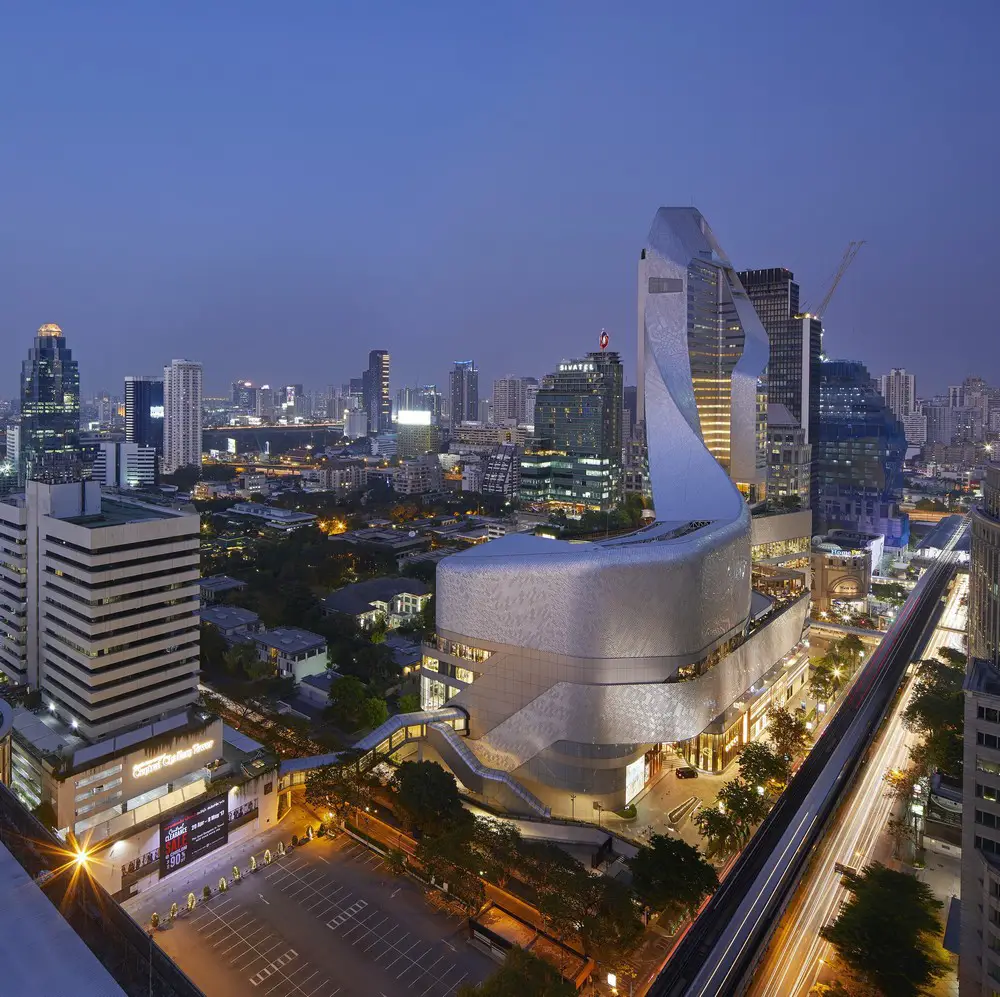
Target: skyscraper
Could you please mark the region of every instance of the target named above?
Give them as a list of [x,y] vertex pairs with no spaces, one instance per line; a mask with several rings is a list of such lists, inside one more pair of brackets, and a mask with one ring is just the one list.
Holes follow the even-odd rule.
[[578,512],[587,510],[608,511],[620,500],[622,485],[622,420],[623,374],[619,356],[616,352],[590,352],[584,358],[560,362],[555,373],[545,376],[536,399],[533,452],[522,457],[521,494],[527,503],[563,506]]
[[[660,208],[655,217],[639,265],[637,421],[645,421],[645,394],[656,388],[647,383],[646,338],[658,344],[668,328],[683,320],[687,329],[687,354],[677,359],[670,390],[694,396],[698,418],[697,431],[708,450],[751,502],[764,494],[766,483],[766,390],[763,376],[768,360],[768,338],[750,300],[703,216],[694,208]],[[655,440],[647,430],[650,460],[653,464],[655,448],[673,445],[668,436]]]
[[455,362],[453,370],[449,373],[451,406],[450,411],[450,420],[453,428],[465,421],[477,421],[479,409],[478,371],[473,360]]
[[390,394],[390,353],[385,350],[372,350],[369,355],[369,365],[363,376],[364,386],[364,402],[368,417],[369,433],[374,434],[391,431],[392,409]]
[[813,534],[825,533],[834,527],[884,534],[886,547],[905,547],[909,537],[908,518],[897,510],[903,487],[902,467],[906,451],[906,441],[902,425],[888,408],[864,365],[853,361],[838,360],[822,362],[821,375],[819,431],[813,443],[812,507],[814,512]]
[[992,464],[987,467],[982,487],[983,501],[972,510],[972,535],[968,619],[969,655],[1000,663],[1000,464]]
[[799,423],[804,431],[804,442],[809,445],[816,433],[819,405],[819,370],[822,352],[822,323],[819,317],[799,312],[799,287],[792,272],[782,267],[741,271],[739,277],[761,321],[769,340],[769,360],[767,370],[767,391],[769,403],[782,405]]
[[164,423],[163,472],[169,474],[184,466],[202,466],[202,381],[203,373],[201,363],[176,358],[164,368]]
[[901,421],[915,411],[916,407],[915,375],[909,373],[903,368],[892,368],[888,374],[880,375],[877,379],[878,389],[890,410]]
[[164,383],[162,379],[142,376],[126,376],[125,381],[125,424],[126,442],[137,444],[142,447],[153,447],[161,456],[163,452],[165,411],[164,400]]
[[[494,381],[493,388],[493,420],[500,424],[511,421],[521,424],[531,424],[533,417],[533,396],[537,394],[538,384],[536,378],[508,376]],[[529,395],[532,395],[531,414],[528,414]]]
[[40,469],[70,466],[79,455],[80,397],[78,363],[73,359],[59,325],[47,324],[40,327],[27,359],[22,364],[21,387],[21,454],[19,472],[22,481]]

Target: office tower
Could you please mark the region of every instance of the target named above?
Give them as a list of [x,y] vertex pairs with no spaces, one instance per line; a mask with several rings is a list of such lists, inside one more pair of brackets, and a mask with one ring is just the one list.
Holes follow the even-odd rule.
[[820,414],[818,437],[813,443],[812,504],[814,515],[813,533],[818,534],[841,528],[883,534],[887,548],[906,547],[909,536],[908,518],[897,510],[903,487],[902,467],[906,451],[906,441],[902,425],[889,409],[863,364],[851,361],[824,361],[821,367]]
[[478,405],[478,413],[475,421],[485,424],[493,424],[493,407],[491,399],[480,399]]
[[19,473],[21,480],[44,468],[71,467],[79,458],[80,399],[78,363],[73,359],[59,325],[47,324],[40,327],[27,359],[22,364],[21,387],[21,458],[19,462]]
[[397,390],[393,410],[397,414],[402,411],[412,411],[421,409],[423,407],[420,403],[419,398],[419,389],[415,386],[405,386]]
[[164,424],[163,473],[170,474],[184,466],[201,467],[202,459],[202,364],[182,359],[176,359],[164,368]]
[[367,436],[369,432],[368,423],[368,413],[362,408],[352,408],[347,411],[344,433],[349,439],[356,439]]
[[434,384],[422,386],[417,394],[416,408],[430,411],[432,415],[432,422],[439,424],[442,420],[442,411],[444,399],[442,394]]
[[430,452],[437,452],[440,442],[439,428],[432,422],[432,413],[425,410],[400,410],[397,414],[396,426],[397,446],[397,456],[401,459],[412,459]]
[[972,533],[968,607],[968,650],[970,659],[965,682],[962,837],[961,928],[959,980],[961,996],[996,993],[1000,976],[1000,783],[1000,589],[1000,464],[986,467],[982,500],[972,511]]
[[158,378],[138,376],[126,376],[125,381],[125,436],[126,442],[137,444],[141,447],[152,447],[159,455],[163,453],[165,407],[164,402],[164,381]]
[[[800,641],[810,596],[801,586],[751,634],[750,511],[739,490],[704,441],[688,356],[687,266],[701,251],[684,245],[685,224],[675,238],[659,240],[684,252],[678,269],[647,275],[682,283],[671,308],[665,301],[646,309],[643,342],[644,417],[649,430],[649,469],[658,520],[627,535],[579,542],[528,535],[507,536],[455,553],[438,564],[436,593],[436,640],[425,645],[420,688],[424,709],[449,704],[469,716],[468,738],[442,724],[429,724],[429,741],[462,782],[514,812],[574,815],[624,807],[663,771],[664,744],[675,744],[688,760],[716,772],[735,758],[766,703],[789,701],[808,662]],[[755,389],[737,400],[752,425],[756,416]],[[743,368],[752,390],[767,357],[754,372]],[[546,382],[539,393],[538,414],[546,415]],[[621,422],[621,387],[614,398],[615,421]],[[670,295],[674,288],[654,285],[650,293]]]
[[901,422],[916,409],[915,376],[901,368],[892,368],[888,374],[880,375],[877,379],[878,389],[890,410]]
[[556,372],[544,378],[536,399],[532,453],[523,455],[521,470],[521,498],[528,504],[558,507],[577,513],[588,510],[608,511],[620,501],[622,485],[622,416],[623,374],[619,356],[616,352],[591,352],[585,358],[560,362]]
[[258,391],[250,381],[233,381],[231,397],[233,409],[242,414],[256,416],[258,412]]
[[[768,340],[764,328],[732,265],[728,262],[703,216],[695,208],[661,208],[656,214],[639,263],[639,279],[637,421],[643,421],[647,394],[645,353],[647,336],[657,342],[671,324],[683,320],[688,328],[687,347],[670,376],[688,392],[693,392],[697,410],[697,429],[706,447],[750,501],[761,499],[766,487],[766,388],[763,378],[768,359]],[[654,448],[672,446],[670,438],[653,439],[646,419],[651,465]]]
[[117,413],[117,399],[113,398],[108,392],[100,392],[95,400],[97,420],[101,427],[110,427],[115,420]]
[[633,385],[626,385],[623,390],[623,439],[626,443],[633,438],[637,420],[637,387]]
[[822,352],[822,322],[818,316],[800,313],[799,288],[791,271],[781,268],[740,271],[739,278],[760,319],[769,341],[769,359],[767,369],[767,402],[783,405],[803,428],[805,444],[809,444],[816,433],[819,405],[819,368]]
[[901,419],[908,448],[907,457],[918,451],[926,444],[928,437],[928,417],[919,407]]
[[510,375],[506,377],[497,379],[493,381],[493,397],[494,415],[498,423],[503,423],[510,420],[519,421],[524,408],[524,381],[520,378]]
[[39,689],[47,706],[92,739],[185,707],[196,701],[199,666],[199,516],[102,494],[98,481],[51,484],[30,479],[25,495],[11,496],[0,502],[0,522],[23,541],[17,544],[18,577],[24,580],[24,620],[17,619],[25,642],[20,645],[8,635],[0,641],[0,667],[10,679]]
[[487,458],[483,471],[483,478],[481,487],[483,494],[498,494],[509,500],[517,498],[520,487],[521,448],[513,443],[503,443],[498,445]]
[[964,404],[962,386],[955,386],[953,385],[948,387],[948,400],[947,404],[951,407],[962,407]]
[[534,418],[535,404],[540,386],[538,380],[533,377],[527,377],[523,379],[525,385],[524,394],[524,407],[518,423],[529,426],[533,424]]
[[363,376],[364,406],[368,416],[369,433],[374,434],[391,431],[390,366],[390,353],[384,350],[372,350],[369,355],[369,365]]
[[130,442],[101,441],[91,467],[91,478],[106,487],[127,489],[155,485],[156,479],[157,451],[153,448]]
[[466,421],[477,421],[479,408],[478,381],[478,371],[473,360],[455,362],[453,370],[449,373],[450,393],[450,424],[454,428]]
[[21,427],[19,422],[12,422],[7,425],[5,433],[6,441],[6,462],[9,466],[9,471],[13,471],[16,475],[19,466],[21,446]]
[[809,508],[811,475],[810,471],[812,447],[805,441],[805,431],[796,419],[785,406],[775,403],[769,403],[767,432],[768,446],[768,476],[767,487],[768,501],[802,509]]

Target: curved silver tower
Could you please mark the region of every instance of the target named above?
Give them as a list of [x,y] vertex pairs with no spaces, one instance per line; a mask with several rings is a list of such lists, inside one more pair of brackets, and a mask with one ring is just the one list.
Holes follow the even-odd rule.
[[[440,563],[437,574],[437,642],[426,651],[422,679],[423,706],[458,705],[470,714],[470,739],[458,745],[441,733],[437,748],[469,788],[481,789],[485,769],[512,778],[564,813],[580,793],[605,806],[620,806],[635,794],[635,781],[665,744],[695,737],[799,640],[809,600],[800,601],[751,633],[750,514],[737,483],[754,482],[757,469],[757,402],[768,342],[751,303],[701,215],[692,208],[659,210],[640,264],[640,381],[656,522],[629,536],[582,544],[517,533],[450,556]],[[769,600],[754,596],[754,617]]]

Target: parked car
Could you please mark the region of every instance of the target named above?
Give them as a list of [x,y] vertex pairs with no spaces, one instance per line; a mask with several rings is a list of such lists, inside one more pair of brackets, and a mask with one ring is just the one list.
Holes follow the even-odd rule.
[[697,777],[697,772],[694,768],[687,766],[677,767],[675,771],[677,779],[689,779]]

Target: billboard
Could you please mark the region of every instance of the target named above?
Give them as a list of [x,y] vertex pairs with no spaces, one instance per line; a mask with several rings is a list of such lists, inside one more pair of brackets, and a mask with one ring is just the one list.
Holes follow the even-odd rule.
[[181,868],[228,842],[228,796],[222,795],[205,802],[184,814],[170,818],[160,823],[160,878]]

